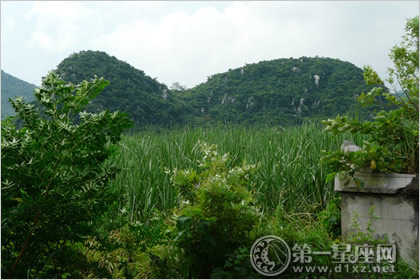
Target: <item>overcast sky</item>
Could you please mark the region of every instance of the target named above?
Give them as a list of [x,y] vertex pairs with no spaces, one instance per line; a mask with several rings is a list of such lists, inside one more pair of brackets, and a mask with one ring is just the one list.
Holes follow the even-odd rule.
[[407,18],[419,15],[419,1],[363,1],[287,2],[283,1],[261,2],[116,2],[56,2],[23,2],[19,1],[1,2],[1,69],[26,81],[39,85],[43,76],[71,54],[83,50],[101,50],[142,70],[148,75],[169,86],[175,82],[191,87],[205,81],[208,76],[262,60],[307,56],[332,57],[351,62],[357,66],[370,65],[384,78],[391,63],[388,55],[390,48],[401,40]]

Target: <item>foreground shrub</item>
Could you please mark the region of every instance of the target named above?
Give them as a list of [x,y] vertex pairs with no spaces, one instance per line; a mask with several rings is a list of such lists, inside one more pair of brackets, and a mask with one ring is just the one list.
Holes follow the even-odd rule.
[[[335,206],[336,202],[332,201],[326,209],[317,215],[309,213],[287,213],[280,205],[272,216],[265,216],[251,232],[251,237],[255,239],[267,235],[275,235],[282,238],[289,246],[292,252],[292,259],[287,269],[282,274],[275,276],[278,278],[295,278],[299,279],[308,278],[348,279],[355,278],[361,279],[394,278],[418,278],[418,269],[411,267],[402,260],[398,258],[394,264],[394,271],[382,272],[373,272],[372,267],[376,266],[376,263],[363,263],[362,256],[359,256],[359,263],[350,264],[358,267],[358,269],[346,269],[346,263],[342,264],[341,269],[337,269],[337,259],[333,258],[334,252],[330,255],[316,254],[312,254],[309,252],[331,252],[335,250],[337,253],[339,247],[343,248],[350,244],[353,251],[356,245],[363,246],[367,245],[388,244],[387,240],[377,240],[369,233],[359,232],[350,238],[346,239],[341,238],[333,229],[335,228],[337,211]],[[244,258],[237,264],[236,271],[250,271],[249,259]],[[239,274],[229,274],[230,278],[248,278],[243,274],[239,277],[234,277]],[[265,278],[260,275],[252,278]],[[312,269],[316,267],[322,270]],[[304,251],[304,255],[299,255]],[[297,250],[292,249],[296,246]],[[219,274],[225,276],[226,274]]]
[[199,170],[190,169],[186,170],[173,170],[172,184],[178,189],[182,199],[180,207],[175,210],[176,216],[176,228],[174,229],[177,233],[176,243],[183,251],[191,277],[208,278],[215,267],[223,267],[226,258],[242,245],[250,245],[249,233],[257,222],[259,215],[248,187],[252,187],[251,177],[256,166],[243,164],[241,167],[227,168],[228,154],[219,155],[216,150],[216,146],[200,143],[197,147],[201,149],[203,157],[199,165]]
[[87,267],[83,275],[84,278],[184,278],[183,268],[183,264],[180,250],[175,246],[173,241],[174,237],[169,229],[172,226],[169,224],[170,220],[160,214],[157,213],[145,223],[138,222],[132,223],[128,220],[127,214],[123,214],[121,219],[125,221],[122,226],[112,229],[104,234],[103,229],[99,229],[97,234],[88,238],[85,242],[78,242],[75,247],[80,254],[86,259]]
[[391,49],[390,57],[394,64],[394,68],[390,70],[388,81],[391,85],[395,83],[401,88],[401,95],[394,95],[384,91],[383,87],[384,83],[373,69],[369,67],[364,67],[364,77],[367,84],[377,86],[366,94],[362,93],[359,97],[361,104],[372,105],[378,96],[386,99],[394,106],[393,110],[379,112],[374,116],[374,120],[361,122],[340,116],[324,121],[327,130],[337,134],[348,132],[354,134],[359,133],[367,136],[360,151],[347,152],[341,151],[329,152],[324,159],[334,171],[333,175],[339,172],[346,172],[352,175],[358,170],[363,169],[375,172],[418,173],[419,163],[419,98],[419,18],[415,17],[408,20],[406,26],[406,33],[401,44]]
[[152,278],[153,274],[152,273],[151,261],[148,255],[138,246],[135,234],[136,230],[132,229],[127,223],[125,226],[119,229],[111,231],[105,240],[99,240],[95,237],[92,237],[85,241],[83,245],[79,244],[78,246],[85,257],[88,263],[95,266],[97,270],[91,271],[85,276],[89,278]]
[[[118,113],[103,112],[96,114],[81,112],[86,105],[101,92],[108,82],[101,78],[82,82],[76,85],[63,81],[55,73],[50,73],[43,79],[42,86],[34,92],[40,106],[25,103],[21,97],[11,101],[17,113],[17,122],[10,119],[2,123],[1,181],[2,185],[2,277],[61,277],[58,256],[70,242],[81,240],[95,228],[95,217],[106,209],[110,196],[107,184],[117,170],[110,164],[103,164],[115,149],[113,145],[119,141],[122,131],[130,126],[130,122],[125,115]],[[73,262],[63,257],[64,264]],[[46,263],[52,263],[51,267],[46,268]]]

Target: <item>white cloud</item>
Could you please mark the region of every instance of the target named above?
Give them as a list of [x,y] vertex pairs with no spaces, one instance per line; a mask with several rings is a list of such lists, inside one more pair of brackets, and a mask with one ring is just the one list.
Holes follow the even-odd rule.
[[[290,17],[279,18],[259,4],[247,3],[234,3],[223,9],[218,9],[211,7],[203,7],[189,13],[181,11],[168,14],[164,16],[157,22],[152,23],[146,20],[140,19],[121,25],[112,32],[100,36],[94,40],[92,46],[99,48],[105,46],[106,50],[116,56],[133,63],[137,67],[143,69],[148,66],[147,72],[168,83],[179,81],[191,86],[205,80],[205,77],[218,72],[225,71],[230,67],[238,67],[246,63],[257,62],[263,59],[272,59],[295,54],[296,50],[303,49],[308,45],[303,34],[305,27],[300,26],[298,20]],[[267,7],[271,9],[275,9],[287,16],[286,8],[276,7]],[[310,21],[307,27],[311,28]]]
[[53,41],[50,36],[41,31],[34,31],[32,34],[31,41],[32,43],[37,45],[41,47],[42,48],[49,50],[49,51],[54,50],[54,46]]
[[[89,49],[105,51],[169,85],[176,81],[189,86],[205,81],[207,76],[249,63],[285,57],[313,56],[318,55],[338,58],[352,62],[359,66],[370,64],[383,76],[390,63],[387,54],[392,46],[401,39],[406,18],[417,15],[418,3],[402,2],[289,2],[274,2],[68,2],[32,2],[30,8],[23,9],[20,3],[5,2],[8,13],[2,13],[2,57],[5,61],[5,70],[14,68],[14,75],[34,81],[36,74],[38,79],[72,52]],[[23,20],[17,22],[13,28],[12,18],[19,14]],[[22,63],[31,65],[30,69],[21,68]]]
[[71,2],[39,1],[34,3],[31,9],[24,17],[25,21],[32,25],[31,28],[33,31],[28,43],[32,47],[39,47],[45,49],[50,52],[60,52],[73,49],[78,43],[82,34],[91,21],[94,16],[93,11],[79,2]]

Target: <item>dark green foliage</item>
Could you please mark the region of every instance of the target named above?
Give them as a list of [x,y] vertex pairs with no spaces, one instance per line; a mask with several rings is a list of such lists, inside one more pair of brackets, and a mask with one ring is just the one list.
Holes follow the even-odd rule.
[[[278,235],[290,245],[305,244],[318,251],[329,251],[333,244],[350,241],[359,244],[384,242],[372,239],[371,234],[356,233],[350,240],[340,240],[340,200],[334,193],[327,175],[335,166],[320,162],[321,149],[336,150],[346,137],[360,145],[366,139],[364,153],[353,154],[350,162],[380,170],[413,170],[418,156],[418,54],[406,50],[411,46],[418,47],[418,18],[407,25],[407,31],[416,34],[417,38],[400,47],[394,48],[392,57],[397,66],[394,72],[404,91],[398,96],[383,95],[395,108],[377,113],[373,122],[362,123],[341,117],[327,124],[340,135],[328,135],[313,123],[287,129],[277,126],[204,129],[186,129],[176,132],[159,129],[153,133],[144,131],[134,136],[129,136],[117,147],[121,132],[131,124],[126,115],[107,111],[96,114],[81,112],[86,106],[91,111],[119,108],[129,113],[138,126],[232,122],[252,124],[296,124],[349,110],[359,110],[353,99],[361,90],[370,90],[370,94],[362,94],[360,98],[364,103],[371,103],[384,92],[384,86],[374,71],[366,67],[365,78],[370,86],[364,85],[358,68],[348,63],[326,58],[283,59],[250,65],[211,77],[208,82],[188,91],[177,86],[173,92],[127,64],[99,52],[83,52],[73,55],[60,64],[59,72],[66,80],[79,81],[96,73],[113,80],[118,85],[107,92],[104,98],[93,99],[108,85],[102,78],[78,84],[66,83],[53,72],[44,78],[42,88],[36,91],[37,105],[27,104],[20,97],[12,102],[19,116],[2,121],[2,277],[77,278],[165,278],[211,277],[220,278],[263,278],[252,269],[249,260],[249,250],[253,242],[264,235]],[[294,272],[291,267],[278,276],[286,278],[337,278],[418,277],[418,272],[398,260],[397,273],[383,274],[326,273]],[[333,266],[330,256],[322,255],[313,259],[312,265]],[[195,144],[197,140],[219,143],[220,155],[215,145]],[[111,183],[117,169],[124,169]],[[246,161],[256,162],[257,166],[247,165]],[[336,164],[342,164],[341,159],[334,158]],[[314,75],[321,79],[315,84]]]
[[250,263],[250,246],[242,246],[237,249],[231,253],[226,256],[224,265],[216,268],[212,271],[211,278],[216,279],[254,279],[263,278],[262,275],[257,273],[253,268]]
[[1,70],[1,118],[2,120],[8,116],[15,115],[15,112],[10,102],[9,103],[9,98],[14,98],[20,96],[24,97],[26,102],[32,102],[35,98],[34,94],[34,90],[36,86],[19,79]]
[[151,261],[150,257],[138,243],[146,241],[141,237],[152,237],[141,234],[142,225],[135,225],[127,224],[121,228],[113,230],[104,238],[99,240],[95,237],[91,237],[82,244],[77,244],[89,265],[93,265],[97,267],[99,272],[91,271],[85,276],[89,278],[96,278],[99,276],[105,278],[153,278],[153,270],[151,266]]
[[309,119],[322,119],[346,112],[365,118],[370,116],[371,111],[361,108],[356,101],[356,97],[362,92],[371,88],[364,83],[362,70],[350,63],[331,58],[309,57],[282,59],[260,62],[211,76],[208,81],[189,90],[176,87],[171,90],[128,64],[99,51],[82,51],[63,60],[58,66],[57,71],[66,81],[77,82],[91,77],[95,74],[111,81],[111,85],[95,100],[87,108],[92,111],[99,111],[104,109],[126,111],[139,127],[152,125],[168,127],[175,125],[206,125],[218,123],[265,124],[295,125]]
[[[337,223],[334,217],[338,211],[336,208],[339,200],[332,200],[325,210],[316,215],[304,212],[287,213],[280,205],[272,216],[264,215],[264,217],[252,231],[251,236],[256,239],[262,236],[269,235],[275,235],[280,237],[288,244],[290,248],[297,244],[301,246],[305,244],[311,248],[312,252],[319,251],[327,251],[331,252],[334,245],[343,244],[353,244],[351,246],[367,244],[371,245],[380,244],[387,244],[386,240],[379,240],[372,238],[372,236],[363,232],[358,232],[356,236],[348,239],[344,239],[337,235],[337,233],[331,231],[333,225]],[[303,263],[293,262],[294,256],[292,260],[285,272],[275,277],[290,279],[294,278],[299,279],[313,278],[322,279],[347,279],[406,278],[418,278],[418,270],[408,265],[402,260],[398,258],[395,264],[395,272],[386,273],[362,272],[362,270],[355,272],[351,269],[347,271],[343,269],[339,272],[332,269],[325,272],[312,272],[303,270],[300,272],[295,271],[292,267],[306,265]],[[331,255],[312,255],[311,261],[308,266],[313,266],[334,268],[337,264],[334,260]],[[239,266],[241,270],[246,270],[246,262],[244,262]],[[228,275],[231,279],[234,274],[225,274],[218,274],[222,277]],[[368,265],[361,262],[357,265],[363,266]],[[258,275],[254,278],[264,278]],[[240,278],[248,278],[244,276]]]
[[[52,262],[54,265],[48,277],[56,277],[59,270],[56,258],[69,242],[80,240],[94,229],[96,216],[107,208],[111,196],[107,186],[116,171],[116,167],[109,163],[104,164],[105,160],[115,151],[115,144],[119,141],[122,131],[129,127],[130,122],[125,115],[117,112],[113,113],[106,111],[96,114],[80,112],[87,104],[101,92],[108,82],[101,78],[75,85],[60,80],[55,73],[50,73],[43,80],[42,87],[35,91],[35,95],[42,108],[24,102],[22,98],[14,99],[12,103],[21,122],[21,126],[17,128],[12,118],[2,122],[1,182],[2,186],[2,275],[10,277],[45,277],[46,265]],[[78,124],[73,121],[76,114],[80,114]]]
[[[252,235],[254,239],[267,235],[274,235],[282,238],[292,249],[295,244],[301,245],[306,244],[314,251],[327,251],[331,249],[330,247],[336,240],[333,239],[327,228],[320,223],[316,216],[311,213],[301,212],[288,213],[281,205],[279,205],[273,215],[265,215],[263,220],[253,230]],[[296,278],[300,279],[311,278],[336,278],[329,274],[317,274],[305,272],[297,273],[292,271],[293,258],[288,268],[282,274],[275,276],[278,278]],[[333,265],[330,256],[325,256],[319,255],[312,258],[311,264],[320,266]]]
[[182,200],[179,207],[176,211],[176,243],[184,252],[184,257],[187,261],[191,278],[209,278],[212,270],[218,267],[223,267],[226,258],[242,245],[250,245],[249,233],[258,220],[259,214],[257,208],[253,206],[253,198],[247,187],[252,187],[252,174],[256,166],[244,164],[240,167],[228,168],[226,164],[229,156],[226,154],[222,156],[217,153],[216,146],[203,143],[199,143],[198,147],[202,150],[203,158],[200,162],[199,170],[188,169],[184,170],[174,170],[172,180],[173,185],[180,190]]
[[[355,134],[364,134],[366,138],[360,151],[345,153],[341,151],[329,152],[324,159],[336,172],[344,171],[351,174],[360,169],[367,169],[376,172],[418,173],[419,163],[419,143],[418,139],[419,135],[419,78],[418,43],[419,39],[418,28],[419,24],[417,16],[407,22],[406,33],[401,44],[394,47],[391,51],[390,56],[394,64],[394,68],[390,70],[389,82],[397,82],[402,89],[403,95],[399,96],[392,95],[384,91],[383,87],[374,87],[367,93],[362,93],[359,98],[360,103],[368,106],[376,102],[376,97],[381,96],[386,99],[395,107],[391,110],[377,112],[372,121],[363,121],[340,116],[324,121],[327,130],[337,134],[348,132]],[[367,65],[364,69],[364,77],[368,85],[384,85],[375,71]]]
[[134,122],[136,126],[156,125],[163,126],[168,126],[180,121],[181,109],[181,105],[171,93],[166,85],[162,84],[148,76],[142,71],[137,69],[126,63],[99,51],[81,51],[70,56],[62,61],[57,68],[57,72],[64,80],[72,82],[79,82],[83,80],[92,78],[95,75],[102,77],[110,81],[110,86],[105,89],[101,95],[90,103],[87,107],[88,111],[97,112],[107,109],[113,111],[118,110],[122,112],[126,112]]
[[341,196],[337,194],[331,199],[323,210],[319,212],[318,216],[320,224],[330,233],[332,238],[338,238],[341,234],[341,207],[340,209]]
[[[131,223],[129,220],[129,212],[122,211],[121,219],[123,222],[122,226],[111,228],[99,228],[95,235],[90,236],[83,242],[76,243],[73,247],[82,257],[85,262],[85,268],[82,273],[83,278],[172,278],[185,278],[187,274],[184,271],[183,258],[180,258],[181,252],[178,248],[173,245],[174,236],[169,228],[173,228],[173,221],[162,215],[157,213],[152,217],[143,223],[139,222]],[[108,220],[101,220],[101,225],[109,224]]]
[[337,59],[314,57],[316,58],[303,57],[296,59],[290,58],[265,61],[254,64],[248,64],[243,67],[231,70],[227,72],[213,75],[206,82],[179,94],[192,109],[186,120],[192,120],[198,124],[206,122],[237,123],[259,123],[289,125],[300,124],[305,119],[320,119],[340,113],[349,112],[367,117],[369,112],[357,105],[356,98],[362,91],[371,88],[364,83],[362,70],[349,62],[344,62]]

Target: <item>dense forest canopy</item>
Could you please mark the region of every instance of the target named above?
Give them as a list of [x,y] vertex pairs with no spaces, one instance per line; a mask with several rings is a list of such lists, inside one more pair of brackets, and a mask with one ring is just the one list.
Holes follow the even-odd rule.
[[88,111],[97,112],[107,109],[113,111],[117,110],[128,113],[137,127],[152,125],[169,127],[173,125],[186,124],[198,125],[222,123],[294,125],[308,119],[323,119],[346,113],[357,113],[365,117],[370,113],[366,110],[359,107],[356,98],[361,92],[370,90],[363,80],[363,71],[351,63],[337,59],[317,57],[285,58],[251,64],[210,76],[207,81],[190,89],[174,86],[168,87],[125,62],[100,51],[83,51],[70,55],[57,66],[56,72],[65,80],[75,83],[98,76],[109,80],[110,84],[88,107]]
[[127,112],[133,120],[138,126],[145,125],[169,125],[179,121],[180,114],[179,110],[180,106],[172,95],[167,86],[146,75],[143,71],[139,70],[120,60],[103,52],[97,51],[81,51],[70,56],[62,61],[57,68],[57,73],[65,80],[75,83],[92,78],[96,75],[110,81],[110,85],[91,103],[88,110],[98,112],[107,109],[114,111],[118,110],[123,112]]
[[8,100],[15,97],[19,96],[23,96],[26,101],[32,101],[35,99],[34,94],[35,85],[28,83],[13,76],[1,70],[1,119],[3,119],[7,116],[10,116],[16,114],[12,106]]
[[363,80],[363,71],[351,63],[341,61],[337,59],[314,57],[316,58],[302,57],[296,59],[292,58],[264,61],[254,64],[248,64],[242,67],[211,76],[208,81],[180,94],[186,103],[190,104],[193,109],[191,118],[199,116],[203,119],[225,121],[237,123],[241,122],[250,123],[259,122],[277,124],[296,124],[305,119],[320,119],[333,116],[339,113],[360,111],[356,101],[356,96],[368,89]]

